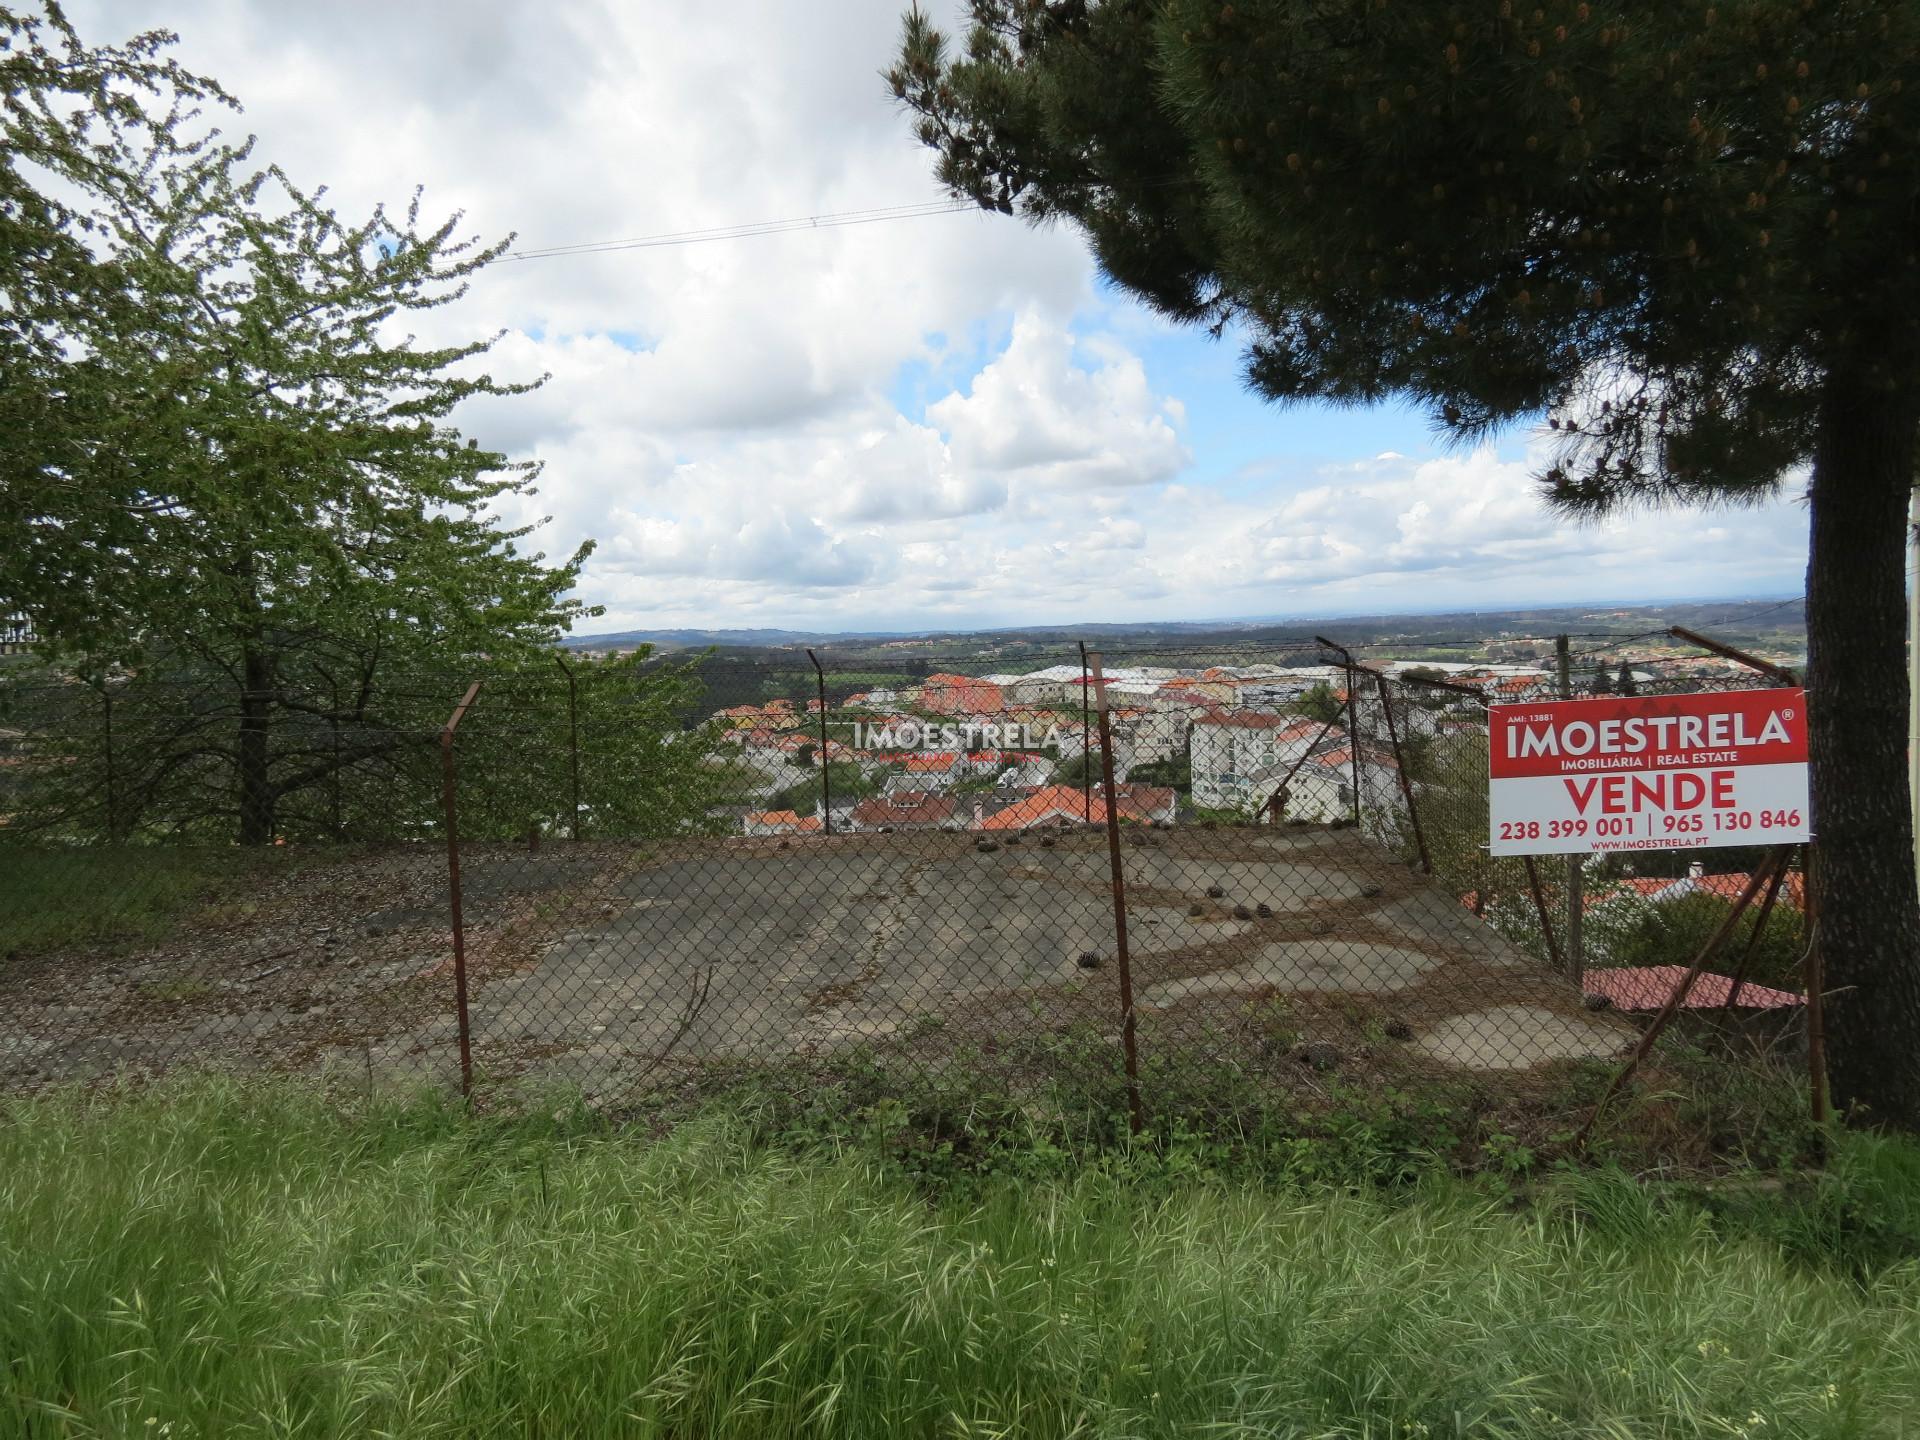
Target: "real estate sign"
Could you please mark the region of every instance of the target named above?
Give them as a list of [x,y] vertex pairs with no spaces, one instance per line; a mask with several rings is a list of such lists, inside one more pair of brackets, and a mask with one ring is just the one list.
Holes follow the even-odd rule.
[[1489,707],[1491,854],[1514,855],[1791,843],[1810,839],[1805,696],[1798,688],[1606,698]]

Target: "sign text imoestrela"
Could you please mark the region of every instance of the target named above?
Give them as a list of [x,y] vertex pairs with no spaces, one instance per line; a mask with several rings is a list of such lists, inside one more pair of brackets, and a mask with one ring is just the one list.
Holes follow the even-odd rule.
[[1799,688],[1684,694],[1490,706],[1490,850],[1495,856],[1788,843],[1810,840],[1805,696]]

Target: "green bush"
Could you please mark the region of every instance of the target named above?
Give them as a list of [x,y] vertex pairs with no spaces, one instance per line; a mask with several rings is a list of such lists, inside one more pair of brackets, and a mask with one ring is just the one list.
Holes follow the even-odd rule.
[[[1732,905],[1718,896],[1697,892],[1657,903],[1645,903],[1633,898],[1617,899],[1595,908],[1587,924],[1605,964],[1624,966],[1688,965],[1727,918]],[[1776,902],[1754,955],[1747,977],[1758,983],[1794,990],[1801,989],[1800,964],[1806,945],[1804,917],[1794,908]],[[1708,968],[1730,974],[1751,943],[1758,919],[1758,903],[1748,909]]]

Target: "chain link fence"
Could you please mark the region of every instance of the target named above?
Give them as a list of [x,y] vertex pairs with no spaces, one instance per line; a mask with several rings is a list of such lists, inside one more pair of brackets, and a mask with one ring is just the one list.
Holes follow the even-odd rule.
[[[222,673],[55,675],[18,666],[0,673],[0,1087],[17,1090],[188,1066],[331,1071],[470,1087],[562,1081],[606,1106],[750,1069],[859,1064],[938,1084],[1074,1085],[1140,1117],[1181,1087],[1273,1086],[1309,1097],[1337,1084],[1411,1088],[1468,1081],[1510,1093],[1617,1066],[1673,991],[1665,967],[1685,966],[1760,863],[1761,851],[1640,852],[1581,865],[1488,856],[1485,703],[1619,689],[1747,688],[1772,681],[1692,646],[1652,657],[1617,648],[1578,653],[1564,685],[1552,664],[1419,666],[1319,644],[1039,651],[949,659],[769,655],[565,656],[477,675],[302,671],[260,691]],[[1806,900],[1797,870],[1746,912],[1726,951],[1745,966],[1721,1021],[1771,1016],[1763,1044],[1794,1044]]]

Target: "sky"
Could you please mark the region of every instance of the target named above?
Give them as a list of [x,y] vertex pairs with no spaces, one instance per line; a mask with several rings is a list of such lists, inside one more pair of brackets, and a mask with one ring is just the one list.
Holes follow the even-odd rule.
[[[1171,327],[1104,282],[1076,233],[971,211],[741,239],[496,264],[459,304],[432,316],[436,339],[501,335],[486,368],[501,378],[550,377],[534,395],[471,404],[456,419],[485,445],[544,462],[539,494],[507,518],[545,521],[539,547],[556,556],[596,539],[579,593],[607,611],[581,630],[735,626],[894,630],[1465,609],[1605,601],[1794,596],[1802,589],[1807,525],[1797,483],[1763,510],[1645,514],[1579,527],[1544,510],[1530,480],[1544,453],[1536,431],[1519,426],[1479,449],[1452,448],[1410,409],[1277,408],[1244,390],[1233,344]],[[931,161],[880,79],[896,44],[902,0],[737,0],[724,6],[506,0],[74,0],[68,13],[89,41],[161,26],[179,32],[181,62],[220,81],[246,108],[226,128],[258,135],[260,153],[307,187],[325,185],[344,219],[422,194],[428,217],[461,211],[465,231],[531,249],[938,201]]]

